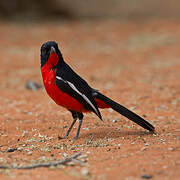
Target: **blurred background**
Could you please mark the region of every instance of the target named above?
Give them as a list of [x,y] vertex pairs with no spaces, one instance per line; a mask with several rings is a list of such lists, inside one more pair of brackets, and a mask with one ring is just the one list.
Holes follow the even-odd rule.
[[46,20],[51,18],[54,19],[61,18],[66,19],[70,19],[95,18],[104,18],[137,19],[157,18],[158,17],[169,18],[180,17],[180,2],[177,0],[167,1],[169,0],[155,0],[151,1],[145,0],[110,0],[88,0],[84,1],[80,0],[72,1],[74,0],[54,0],[50,1],[46,0],[38,0],[40,1],[33,0],[29,1],[17,0],[12,1],[10,0],[1,0],[0,5],[0,15],[2,20],[6,19],[11,20],[17,19],[18,20],[27,20],[27,18],[30,20],[36,20],[41,19]]
[[[179,43],[179,33],[180,2],[176,0],[169,1],[167,0],[162,1],[160,0],[153,1],[145,0],[97,0],[99,1],[91,0],[84,1],[80,0],[37,0],[26,1],[22,0],[0,0],[0,33],[1,35],[0,48],[2,68],[6,63],[10,67],[18,69],[23,73],[17,77],[17,82],[20,78],[24,81],[28,78],[34,78],[40,82],[39,61],[39,50],[42,43],[48,40],[56,40],[59,44],[66,60],[71,62],[74,67],[78,67],[80,71],[85,71],[92,66],[94,62],[105,63],[111,62],[113,68],[119,68],[118,72],[122,71],[123,67],[122,63],[126,61],[126,63],[135,62],[136,57],[144,55],[146,60],[159,59],[167,58],[167,52],[171,53],[170,49]],[[154,57],[150,51],[160,49],[166,53],[157,54]],[[1,86],[12,86],[16,84],[16,80],[10,83],[6,81],[0,85]],[[1,75],[6,75],[6,69],[2,69]],[[115,66],[119,61],[119,67]],[[130,69],[130,63],[126,66]],[[159,62],[165,64],[164,60]],[[88,74],[84,75],[89,79]],[[157,55],[162,57],[157,59]],[[23,87],[16,85],[18,88]],[[139,60],[143,58],[141,56]],[[33,76],[33,71],[35,75]]]

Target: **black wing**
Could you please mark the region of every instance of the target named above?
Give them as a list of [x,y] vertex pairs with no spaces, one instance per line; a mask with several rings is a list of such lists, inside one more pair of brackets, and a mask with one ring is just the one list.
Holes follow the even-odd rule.
[[56,82],[55,82],[58,88],[62,91],[66,93],[77,100],[78,101],[83,104],[83,105],[86,109],[91,111],[95,113],[100,119],[102,119],[101,115],[99,111],[96,103],[92,95],[92,88],[88,85],[86,81],[84,80],[78,75],[66,64],[65,64],[59,68],[58,69],[56,73]]

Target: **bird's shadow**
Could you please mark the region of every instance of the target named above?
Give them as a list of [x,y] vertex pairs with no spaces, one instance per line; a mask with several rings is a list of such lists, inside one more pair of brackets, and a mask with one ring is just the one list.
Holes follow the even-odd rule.
[[151,135],[155,133],[143,130],[124,130],[120,131],[115,129],[116,128],[110,129],[112,128],[100,128],[102,129],[97,129],[90,132],[80,134],[80,136],[79,138],[85,139],[83,138],[92,137],[93,135],[93,139],[107,138],[114,138],[112,139],[123,137],[128,137],[132,136],[135,137],[142,136],[140,137]]

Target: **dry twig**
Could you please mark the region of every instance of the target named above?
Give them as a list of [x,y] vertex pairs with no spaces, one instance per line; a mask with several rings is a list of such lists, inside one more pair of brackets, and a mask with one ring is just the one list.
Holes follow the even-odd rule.
[[67,163],[72,161],[78,163],[78,164],[82,164],[82,162],[78,160],[77,161],[73,161],[83,153],[80,152],[78,153],[77,153],[71,156],[66,158],[66,159],[54,162],[44,163],[40,163],[31,165],[23,166],[13,166],[15,165],[8,166],[4,165],[0,165],[0,169],[30,169],[42,167],[47,167],[54,166],[63,165],[67,164]]

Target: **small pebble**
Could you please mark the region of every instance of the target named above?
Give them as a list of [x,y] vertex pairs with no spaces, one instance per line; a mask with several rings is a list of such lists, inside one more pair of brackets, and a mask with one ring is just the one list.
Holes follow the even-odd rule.
[[133,107],[132,105],[129,109],[132,111],[135,109],[134,105]]
[[160,139],[161,142],[165,142],[165,140],[164,139]]
[[27,80],[26,84],[26,88],[33,91],[37,91],[38,89],[42,88],[42,85],[39,84],[30,80]]
[[146,150],[147,148],[146,147],[142,147],[141,150],[142,151]]
[[24,149],[22,147],[18,147],[17,149],[18,151],[22,151]]
[[168,151],[173,151],[175,149],[171,147],[170,148],[169,146]]
[[141,176],[141,178],[146,179],[150,179],[154,176],[145,174]]
[[86,169],[85,167],[81,169],[81,173],[84,177],[85,176],[89,175],[89,171],[87,167]]
[[7,152],[13,152],[17,150],[17,148],[8,148]]
[[68,154],[66,153],[63,154],[64,157],[68,157]]
[[84,130],[89,130],[89,128],[81,128]]
[[118,122],[119,121],[115,119],[111,121],[113,122],[114,123]]
[[26,153],[29,155],[32,155],[32,151],[30,151]]
[[149,146],[150,144],[149,143],[145,143],[145,146]]

